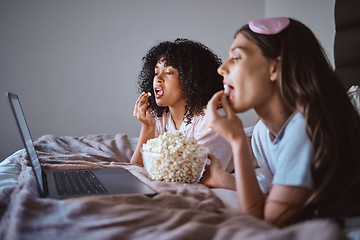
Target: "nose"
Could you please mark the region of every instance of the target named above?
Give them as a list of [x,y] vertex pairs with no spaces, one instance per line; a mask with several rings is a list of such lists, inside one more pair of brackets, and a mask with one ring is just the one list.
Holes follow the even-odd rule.
[[222,76],[224,76],[227,72],[225,65],[226,62],[224,63],[218,67],[217,72]]
[[154,86],[159,86],[163,84],[164,82],[162,77],[159,77],[159,75],[155,75],[153,81],[153,86],[156,87]]
[[163,78],[162,74],[158,73],[160,74],[155,75],[154,78],[155,82],[161,83],[162,81],[163,83]]

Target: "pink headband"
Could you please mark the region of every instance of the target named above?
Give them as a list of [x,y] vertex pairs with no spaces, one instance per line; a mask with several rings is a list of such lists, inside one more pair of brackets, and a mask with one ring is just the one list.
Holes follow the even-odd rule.
[[267,18],[256,20],[249,22],[249,28],[254,32],[259,34],[270,35],[274,35],[280,32],[286,28],[290,23],[290,19],[286,17],[278,17],[274,18]]

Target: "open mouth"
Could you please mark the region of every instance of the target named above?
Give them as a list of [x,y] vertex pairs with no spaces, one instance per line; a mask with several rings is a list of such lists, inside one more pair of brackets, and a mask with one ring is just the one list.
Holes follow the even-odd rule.
[[155,96],[157,98],[158,98],[164,95],[164,92],[162,88],[158,86],[154,88]]
[[225,95],[229,95],[230,91],[230,89],[229,85],[225,84],[224,85],[224,93]]
[[228,93],[229,98],[233,98],[235,93],[234,92],[234,88],[230,87],[229,86],[230,90],[229,88],[229,95]]
[[230,97],[234,95],[234,89],[231,85],[227,84],[224,80],[223,82],[224,86],[224,94],[228,96],[229,97]]

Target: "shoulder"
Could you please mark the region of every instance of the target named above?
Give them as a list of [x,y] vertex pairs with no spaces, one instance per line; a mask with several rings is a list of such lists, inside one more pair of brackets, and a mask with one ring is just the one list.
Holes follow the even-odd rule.
[[253,130],[251,140],[251,144],[253,152],[259,163],[262,158],[266,158],[264,153],[269,151],[270,149],[271,142],[269,136],[269,131],[265,125],[260,119],[256,124]]
[[280,131],[277,138],[274,143],[283,139],[295,139],[295,135],[297,140],[301,139],[304,140],[309,140],[307,135],[305,118],[303,116],[300,112],[296,112],[291,116]]
[[309,188],[313,188],[313,182],[311,174],[311,164],[314,154],[314,148],[306,130],[306,121],[301,113],[295,113],[288,121],[282,130],[282,133],[278,135],[274,142],[274,148],[273,146],[276,161],[275,162],[276,168],[275,166],[276,171],[273,184],[278,184],[298,186]]
[[256,124],[253,129],[252,135],[252,139],[256,140],[255,141],[260,139],[263,138],[267,138],[265,137],[269,136],[269,131],[268,129],[262,121],[263,120],[259,120]]
[[288,122],[288,126],[293,127],[301,127],[299,128],[305,127],[305,119],[303,115],[299,112],[297,112],[293,114],[292,117]]

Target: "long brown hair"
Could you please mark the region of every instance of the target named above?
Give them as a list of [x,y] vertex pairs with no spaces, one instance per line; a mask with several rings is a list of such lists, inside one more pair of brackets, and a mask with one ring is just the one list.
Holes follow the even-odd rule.
[[345,216],[360,215],[360,156],[359,152],[360,140],[360,117],[351,102],[342,83],[333,70],[321,46],[311,30],[298,21],[290,18],[290,25],[277,35],[263,35],[252,32],[246,24],[236,34],[241,33],[259,47],[266,58],[275,59],[280,56],[282,61],[280,78],[278,80],[280,91],[284,100],[290,109],[301,112],[305,119],[307,132],[314,148],[314,155],[312,161],[312,175],[314,183],[314,191],[304,204],[300,206],[294,206],[295,213],[285,221],[285,226],[308,218],[335,218]]

